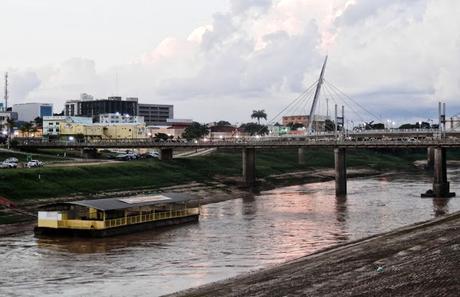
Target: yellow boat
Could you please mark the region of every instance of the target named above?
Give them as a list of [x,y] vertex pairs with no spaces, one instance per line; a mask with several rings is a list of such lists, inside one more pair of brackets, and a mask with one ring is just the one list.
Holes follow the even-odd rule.
[[92,200],[86,200],[52,204],[42,207],[38,213],[38,222],[34,230],[36,235],[65,235],[99,237],[103,237],[152,229],[160,227],[199,221],[200,207],[188,207],[187,203],[194,199],[183,193],[167,193],[150,196],[138,196],[123,198],[115,198]]

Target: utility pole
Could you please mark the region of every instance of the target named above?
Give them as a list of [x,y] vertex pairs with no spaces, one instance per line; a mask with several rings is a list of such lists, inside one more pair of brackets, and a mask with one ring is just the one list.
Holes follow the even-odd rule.
[[8,105],[8,72],[6,72],[5,75],[5,81],[4,98],[5,104],[4,111],[7,111]]

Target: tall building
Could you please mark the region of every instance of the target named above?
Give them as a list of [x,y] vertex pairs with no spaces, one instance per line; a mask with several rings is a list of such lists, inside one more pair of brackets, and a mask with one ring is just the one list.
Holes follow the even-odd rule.
[[45,103],[23,103],[21,104],[16,104],[12,106],[12,111],[18,113],[18,121],[30,122],[34,120],[35,118],[40,117],[42,118],[46,116],[53,116],[53,104]]
[[114,113],[127,114],[131,116],[138,116],[138,105],[137,98],[131,98],[124,100],[120,97],[110,97],[107,99],[102,99],[83,101],[80,102],[81,108],[79,116],[97,116],[101,114]]
[[167,125],[167,119],[174,119],[174,105],[146,104],[138,104],[138,115],[144,117],[144,120],[147,126],[158,125]]
[[97,121],[99,115],[108,114],[119,114],[125,116],[138,116],[143,117],[146,125],[166,125],[168,119],[174,118],[174,105],[152,104],[146,104],[138,103],[138,97],[127,97],[124,101],[122,97],[114,96],[107,99],[98,99],[94,100],[92,96],[87,94],[82,94],[79,100],[70,100],[66,102],[64,112],[65,116],[80,116],[93,117]]

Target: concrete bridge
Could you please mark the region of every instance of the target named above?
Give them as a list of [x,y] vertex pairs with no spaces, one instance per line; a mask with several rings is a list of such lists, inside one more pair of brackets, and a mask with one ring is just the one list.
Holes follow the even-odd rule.
[[205,141],[173,142],[158,142],[153,139],[95,140],[78,142],[74,141],[48,141],[33,139],[17,139],[17,148],[25,149],[36,148],[54,148],[92,150],[96,149],[121,148],[126,149],[155,148],[160,150],[160,160],[171,160],[173,156],[173,150],[179,148],[188,148],[195,149],[210,148],[233,149],[242,150],[243,172],[244,181],[248,187],[253,187],[256,182],[256,149],[265,149],[298,148],[298,164],[304,164],[304,150],[310,148],[334,148],[336,183],[336,192],[337,196],[347,195],[346,149],[401,148],[425,148],[428,152],[428,166],[434,169],[433,197],[448,197],[452,196],[447,178],[446,155],[446,148],[460,148],[460,137],[450,136],[445,138],[401,139],[388,137],[377,139],[373,138],[364,140],[357,140],[357,138],[345,138],[338,140],[327,138],[307,138],[300,140],[253,138],[249,140],[235,139],[228,141]]

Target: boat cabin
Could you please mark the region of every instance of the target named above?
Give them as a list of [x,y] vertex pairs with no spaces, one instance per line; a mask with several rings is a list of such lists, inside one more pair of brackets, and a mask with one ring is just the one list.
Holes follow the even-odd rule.
[[[115,198],[92,200],[86,200],[52,204],[44,206],[38,213],[38,223],[35,229],[36,233],[40,234],[51,233],[89,233],[93,235],[98,234],[106,235],[118,233],[127,233],[122,231],[151,229],[152,227],[170,225],[197,220],[200,213],[199,207],[188,207],[186,202],[190,203],[193,198],[188,195],[180,193],[166,193],[156,195],[127,197],[125,198]],[[117,232],[113,231],[117,228]]]

